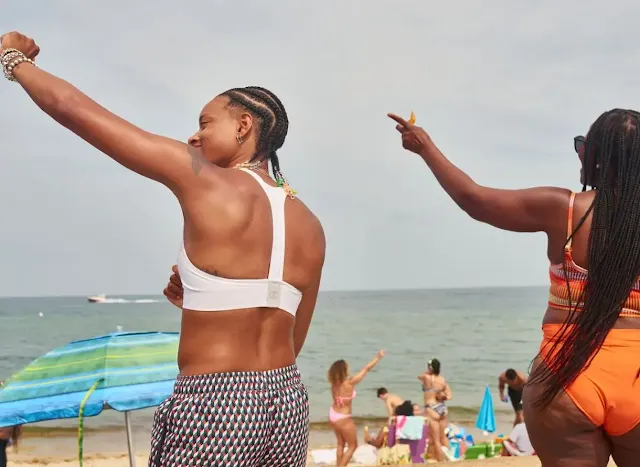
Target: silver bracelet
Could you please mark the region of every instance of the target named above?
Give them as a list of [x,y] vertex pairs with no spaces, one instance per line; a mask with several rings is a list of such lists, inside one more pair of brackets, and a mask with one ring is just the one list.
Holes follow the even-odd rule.
[[36,66],[35,62],[25,56],[25,54],[16,49],[5,49],[0,55],[0,65],[2,66],[4,75],[9,81],[16,81],[13,71],[17,66],[23,63],[29,63],[32,65]]

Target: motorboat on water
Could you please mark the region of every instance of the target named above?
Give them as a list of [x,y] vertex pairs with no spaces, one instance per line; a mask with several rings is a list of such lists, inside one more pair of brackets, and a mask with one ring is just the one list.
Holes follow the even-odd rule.
[[106,297],[105,294],[101,294],[99,295],[91,296],[87,297],[88,301],[91,303],[102,303],[106,301]]

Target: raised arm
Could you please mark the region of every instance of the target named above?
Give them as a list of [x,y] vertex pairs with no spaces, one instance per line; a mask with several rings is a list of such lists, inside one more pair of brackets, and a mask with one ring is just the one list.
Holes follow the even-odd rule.
[[377,365],[384,356],[385,353],[382,349],[367,365],[354,376],[350,379],[350,383],[353,385],[360,383],[365,376]]
[[474,219],[494,226],[501,229],[518,232],[548,232],[557,227],[558,220],[566,216],[570,191],[554,187],[543,187],[515,190],[489,188],[476,183],[465,173],[446,158],[423,129],[409,123],[397,115],[389,114],[398,124],[396,128],[402,135],[403,147],[421,156],[443,188],[456,204]]
[[[117,116],[98,104],[69,83],[28,63],[21,63],[13,69],[13,76],[38,106],[56,121],[122,165],[144,176],[164,184],[177,194],[183,192],[187,187],[194,188],[203,183],[197,176],[203,165],[203,161],[198,151],[183,143],[147,132]],[[40,51],[32,40],[17,33],[9,33],[2,37],[2,50],[12,48],[34,57]]]

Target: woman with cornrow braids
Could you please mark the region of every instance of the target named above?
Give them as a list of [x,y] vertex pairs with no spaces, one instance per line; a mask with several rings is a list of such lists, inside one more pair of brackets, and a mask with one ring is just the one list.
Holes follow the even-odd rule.
[[592,125],[586,137],[574,137],[574,147],[581,163],[582,192],[577,194],[562,188],[544,187],[520,190],[499,190],[478,185],[467,175],[446,159],[424,130],[393,114],[389,115],[397,124],[404,148],[420,155],[443,188],[459,206],[473,218],[501,229],[517,232],[542,232],[547,233],[551,283],[548,306],[543,319],[543,341],[524,391],[524,409],[527,429],[536,452],[545,467],[605,467],[612,455],[618,467],[638,466],[640,457],[640,116],[636,111],[616,109],[603,113]]
[[[149,466],[301,467],[307,463],[309,400],[296,365],[296,358],[303,347],[315,306],[325,254],[325,238],[320,222],[297,197],[282,175],[276,150],[283,146],[289,129],[285,108],[274,94],[261,87],[234,88],[221,94],[205,105],[199,116],[198,129],[187,144],[145,132],[103,108],[72,85],[36,67],[34,61],[40,50],[32,39],[15,32],[1,37],[0,63],[7,78],[18,83],[44,112],[117,162],[143,176],[162,183],[172,191],[180,203],[184,218],[184,232],[174,273],[184,289],[179,296],[166,295],[183,311],[178,357],[179,375],[172,395],[156,410]],[[272,165],[273,178],[268,174],[269,161]],[[87,380],[87,390],[95,382]]]

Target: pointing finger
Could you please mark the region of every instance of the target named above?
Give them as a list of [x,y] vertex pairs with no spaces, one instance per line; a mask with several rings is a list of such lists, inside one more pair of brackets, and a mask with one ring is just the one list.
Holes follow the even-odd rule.
[[389,112],[388,117],[397,122],[397,123],[405,128],[410,128],[411,124],[398,115]]

